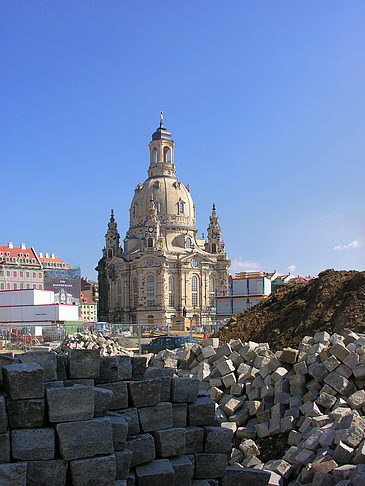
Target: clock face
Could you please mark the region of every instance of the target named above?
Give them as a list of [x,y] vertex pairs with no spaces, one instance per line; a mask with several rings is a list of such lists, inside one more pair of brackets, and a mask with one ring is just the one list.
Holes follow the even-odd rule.
[[154,231],[154,227],[153,226],[149,226],[148,229],[149,232],[153,232]]
[[214,233],[212,235],[213,240],[214,239],[218,236]]

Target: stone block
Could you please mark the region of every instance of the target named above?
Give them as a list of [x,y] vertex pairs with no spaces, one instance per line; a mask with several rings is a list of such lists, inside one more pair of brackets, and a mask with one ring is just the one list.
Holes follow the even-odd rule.
[[160,377],[161,383],[160,401],[165,402],[170,401],[171,395],[171,384],[172,378],[169,376],[162,376]]
[[195,476],[197,479],[206,478],[219,478],[223,477],[225,473],[225,469],[227,461],[227,454],[209,453],[197,453],[195,456]]
[[358,409],[362,408],[365,404],[365,390],[359,390],[348,397],[347,402],[352,409]]
[[236,382],[236,378],[234,373],[232,372],[222,377],[222,381],[225,387],[228,388],[232,387]]
[[97,455],[110,455],[113,451],[113,439],[112,426],[108,417],[104,417],[86,421],[72,422],[57,424],[56,428],[59,441],[59,447],[62,458],[66,460],[80,459]]
[[343,362],[350,353],[350,352],[343,344],[339,343],[335,343],[331,348],[330,350],[330,354],[334,356],[342,362]]
[[365,464],[365,440],[361,442],[359,446],[356,450],[352,461],[355,464]]
[[217,368],[221,376],[224,376],[235,371],[235,367],[232,361],[228,359],[216,365]]
[[21,363],[27,363],[31,362],[33,363],[37,363],[43,368],[44,372],[44,381],[53,381],[57,380],[57,361],[56,354],[48,352],[31,352],[20,355],[19,359],[20,359]]
[[233,432],[231,429],[220,427],[208,426],[204,428],[205,434],[204,448],[204,452],[209,453],[229,453],[232,448],[232,444]]
[[2,433],[6,432],[8,424],[8,418],[6,409],[5,398],[3,395],[0,395],[0,433]]
[[127,408],[129,409],[120,410],[117,412],[109,412],[108,415],[109,417],[112,416],[124,417],[128,422],[128,436],[132,435],[136,435],[140,433],[140,428],[138,412],[136,408]]
[[128,421],[125,417],[117,416],[108,416],[109,419],[112,426],[113,442],[113,446],[115,451],[119,451],[125,448],[128,432]]
[[213,401],[208,397],[202,397],[197,399],[194,403],[189,405],[188,409],[189,421],[190,426],[210,425],[214,423],[215,415],[215,405]]
[[3,366],[3,377],[5,390],[11,399],[16,400],[23,399],[40,398],[44,398],[44,372],[42,367],[36,363],[23,363],[21,364],[16,364]]
[[71,379],[76,378],[90,378],[95,379],[99,378],[100,372],[100,349],[71,349],[69,353],[68,365],[69,367],[69,376]]
[[211,346],[206,346],[202,348],[202,354],[205,360],[211,357],[216,355],[216,353],[213,347]]
[[7,407],[10,427],[13,428],[42,427],[44,419],[45,409],[45,399],[14,400],[7,399]]
[[147,366],[147,357],[145,356],[134,356],[131,358],[132,370],[132,380],[138,380],[136,381],[142,380],[144,379]]
[[207,338],[202,341],[202,346],[212,346],[214,348],[218,348],[219,346],[219,338]]
[[228,466],[225,471],[222,486],[243,486],[247,485],[254,486],[265,486],[270,484],[271,473],[268,471],[264,471],[259,469],[251,468],[244,468],[237,466]]
[[192,403],[197,399],[199,387],[199,382],[197,379],[185,378],[172,378],[171,383],[171,401],[179,403],[185,402],[186,403]]
[[185,450],[186,454],[193,454],[205,451],[204,450],[204,429],[196,426],[187,427],[185,432],[186,438],[186,445]]
[[189,458],[185,455],[180,455],[182,456],[173,457],[169,459],[171,465],[174,471],[174,486],[191,486],[191,480],[194,474],[194,468],[192,463]]
[[74,460],[70,462],[70,468],[73,486],[88,486],[94,484],[100,486],[112,486],[114,483],[116,472],[116,463],[114,455],[106,455],[108,456],[94,457],[84,459]]
[[353,368],[353,372],[354,376],[357,380],[364,380],[365,378],[365,364],[359,364]]
[[126,381],[116,381],[111,383],[104,383],[101,385],[97,385],[104,389],[108,389],[112,391],[113,395],[109,408],[111,410],[118,410],[123,409],[128,407],[128,387]]
[[170,428],[173,426],[172,405],[170,402],[162,402],[158,404],[150,407],[146,407],[138,409],[138,413],[140,421],[140,425],[143,432],[149,432],[164,429]]
[[68,467],[68,463],[63,460],[49,460],[47,461],[30,461],[27,463],[26,482],[27,486],[64,486],[66,483],[66,476]]
[[93,387],[94,399],[94,417],[101,417],[106,415],[113,397],[113,391],[109,389],[105,389],[100,387]]
[[[94,387],[95,381],[94,383],[94,379],[84,378],[76,378],[78,379],[66,380],[63,383],[65,387],[71,387],[75,385],[79,385],[88,386]],[[55,388],[59,388],[58,386]]]
[[121,356],[118,355],[114,356],[100,356],[100,373],[99,377],[96,381],[99,383],[108,383],[116,381],[124,380],[128,380],[132,378],[132,366],[131,357],[127,356]]
[[251,439],[245,439],[247,440],[243,440],[239,445],[239,448],[244,455],[245,457],[252,456],[258,456],[260,452],[259,448],[258,447],[255,442]]
[[115,451],[116,469],[116,480],[127,480],[133,455],[133,454],[132,450],[126,449],[122,451]]
[[172,456],[177,456],[185,454],[185,447],[186,443],[185,432],[185,428],[172,428],[168,429],[155,431],[153,435],[154,437],[157,457],[166,458]]
[[125,447],[133,453],[130,467],[132,468],[138,465],[149,462],[154,460],[156,456],[154,440],[152,434],[142,434],[130,437]]
[[336,447],[333,454],[333,459],[339,464],[346,464],[350,463],[353,455],[354,449],[348,446],[342,442],[340,440],[340,442]]
[[57,380],[61,380],[62,381],[67,380],[66,363],[66,355],[64,354],[59,354],[57,355],[56,356],[56,362],[57,376]]
[[185,403],[173,403],[172,405],[173,423],[173,427],[186,427],[187,423],[187,404]]
[[17,462],[19,463],[0,464],[0,486],[26,486],[26,480],[27,462]]
[[149,463],[137,466],[135,472],[138,484],[138,486],[174,486],[174,471],[169,460],[167,459],[157,459]]
[[34,428],[32,429],[16,429],[12,431],[11,437],[12,455],[14,459],[21,460],[49,460],[54,458],[55,450],[55,436],[54,429],[48,428]]
[[335,372],[332,372],[324,378],[324,382],[331,387],[336,391],[341,394],[346,394],[347,392],[351,392],[352,388],[351,384],[346,378],[339,374],[334,371]]
[[157,404],[160,402],[161,384],[161,379],[146,379],[141,381],[132,381],[128,383],[129,396],[131,404],[135,407],[139,408],[152,406]]
[[294,364],[296,363],[299,352],[298,350],[288,347],[282,350],[280,357],[280,359],[283,363]]
[[10,445],[9,432],[4,433],[0,434],[0,463],[6,463],[10,462]]
[[56,423],[59,422],[69,422],[92,419],[94,415],[94,395],[93,388],[80,385],[76,385],[72,387],[58,388],[50,388],[46,390],[46,394],[48,407],[48,415],[50,422]]

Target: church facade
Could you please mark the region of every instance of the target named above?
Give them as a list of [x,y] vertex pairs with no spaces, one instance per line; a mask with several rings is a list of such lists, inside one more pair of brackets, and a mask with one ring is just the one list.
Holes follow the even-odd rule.
[[153,134],[149,145],[150,161],[147,180],[137,185],[130,209],[130,225],[121,247],[116,220],[112,211],[106,235],[106,243],[102,257],[98,263],[99,298],[98,315],[99,321],[114,322],[147,322],[152,323],[167,322],[174,317],[182,317],[184,313],[189,317],[200,318],[203,322],[214,318],[216,312],[215,299],[216,291],[228,290],[228,268],[230,264],[221,237],[221,230],[214,204],[209,223],[207,238],[198,238],[195,220],[195,205],[192,199],[189,186],[184,186],[176,177],[176,170],[174,160],[174,142],[169,131],[165,128],[161,117],[160,127]]

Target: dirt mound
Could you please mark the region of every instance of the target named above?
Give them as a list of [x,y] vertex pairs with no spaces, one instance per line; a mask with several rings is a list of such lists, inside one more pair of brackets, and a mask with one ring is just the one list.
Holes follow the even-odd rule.
[[361,333],[365,333],[365,272],[349,271],[335,271],[331,269],[321,272],[317,278],[305,283],[291,284],[280,287],[267,298],[249,310],[235,316],[215,336],[219,337],[221,344],[239,338],[243,341],[269,342],[271,349],[276,350],[287,346],[296,347],[304,336],[313,335],[317,332],[325,330],[330,333],[344,333],[347,329]]

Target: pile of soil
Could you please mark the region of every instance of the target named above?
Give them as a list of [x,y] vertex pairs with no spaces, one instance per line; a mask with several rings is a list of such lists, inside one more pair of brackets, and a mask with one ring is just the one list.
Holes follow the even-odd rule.
[[317,278],[305,283],[289,284],[277,288],[269,297],[243,313],[236,315],[215,336],[220,338],[221,344],[239,338],[244,341],[268,342],[273,351],[289,346],[296,348],[303,337],[307,335],[312,336],[317,332],[324,331],[342,334],[349,330],[360,333],[365,333],[365,272],[351,271],[336,271],[329,269],[320,273]]

